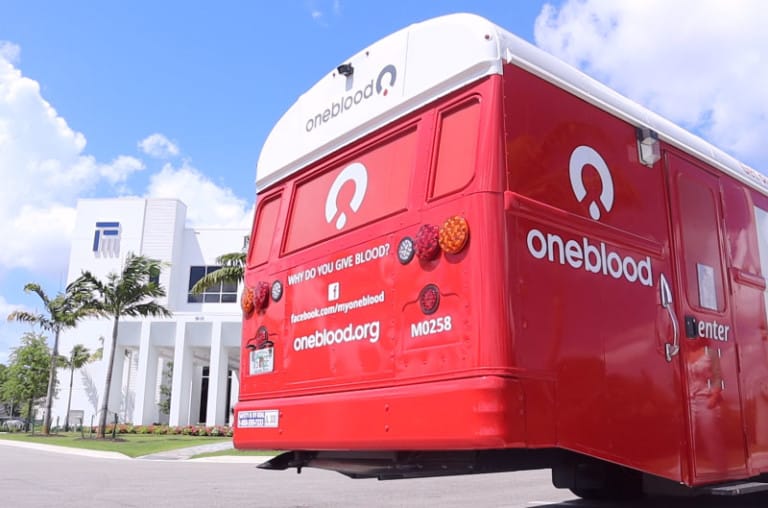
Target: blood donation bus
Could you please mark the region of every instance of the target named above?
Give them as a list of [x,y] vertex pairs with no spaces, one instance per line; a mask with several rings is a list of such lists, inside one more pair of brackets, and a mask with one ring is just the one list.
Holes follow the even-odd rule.
[[425,21],[396,32],[348,59],[301,96],[276,124],[262,149],[257,168],[257,208],[246,265],[239,401],[235,408],[236,448],[285,450],[262,467],[274,469],[317,467],[339,471],[351,477],[400,478],[551,468],[554,484],[589,498],[626,496],[644,492],[743,493],[768,488],[768,327],[766,319],[768,260],[768,179],[716,148],[480,17],[461,13]]

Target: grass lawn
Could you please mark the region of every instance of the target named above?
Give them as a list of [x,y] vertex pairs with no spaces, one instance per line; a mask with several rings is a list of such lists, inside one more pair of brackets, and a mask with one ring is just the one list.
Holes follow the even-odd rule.
[[231,437],[190,436],[180,435],[130,434],[118,434],[116,440],[111,440],[111,435],[104,439],[89,438],[87,433],[84,440],[79,432],[62,433],[46,436],[38,434],[33,435],[25,433],[0,433],[0,439],[12,440],[93,450],[118,452],[131,457],[135,457],[175,449],[221,442],[231,441]]

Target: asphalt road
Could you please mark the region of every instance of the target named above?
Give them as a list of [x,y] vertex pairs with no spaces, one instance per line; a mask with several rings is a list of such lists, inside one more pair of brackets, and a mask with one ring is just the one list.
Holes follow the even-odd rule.
[[[0,445],[0,505],[4,507],[225,507],[298,508],[363,507],[466,508],[470,507],[525,508],[535,507],[558,508],[609,508],[614,505],[593,503],[576,499],[569,491],[551,487],[549,471],[543,471],[391,481],[352,480],[336,473],[306,469],[299,476],[294,472],[260,471],[251,463],[140,460],[89,457]],[[644,507],[673,506],[677,508],[765,508],[768,504],[768,496],[752,496],[733,499],[657,500],[631,506]]]

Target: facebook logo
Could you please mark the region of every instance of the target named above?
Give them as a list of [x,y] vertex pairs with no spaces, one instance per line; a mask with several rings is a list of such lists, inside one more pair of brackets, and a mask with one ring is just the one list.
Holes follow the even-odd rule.
[[93,252],[99,257],[118,257],[120,248],[120,234],[121,230],[119,222],[96,222],[93,244]]
[[340,293],[340,283],[336,282],[334,283],[329,284],[328,289],[328,300],[330,301],[334,301],[339,299]]

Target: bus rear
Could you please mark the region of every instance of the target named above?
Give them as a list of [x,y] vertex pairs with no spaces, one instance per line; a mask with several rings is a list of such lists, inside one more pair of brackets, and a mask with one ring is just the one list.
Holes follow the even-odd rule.
[[366,452],[332,468],[347,472],[380,474],[375,457],[391,464],[393,452],[495,449],[524,445],[523,395],[511,361],[513,342],[509,325],[507,285],[498,283],[506,274],[501,77],[497,42],[475,26],[463,26],[445,55],[420,55],[414,42],[430,36],[429,30],[406,29],[361,52],[311,89],[278,123],[265,146],[259,164],[258,200],[247,263],[239,403],[236,408],[235,444],[238,448],[302,451],[302,464],[309,464],[307,457],[339,459],[343,450]]

